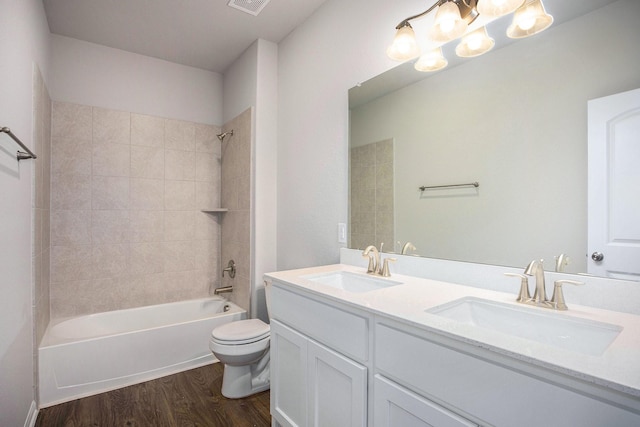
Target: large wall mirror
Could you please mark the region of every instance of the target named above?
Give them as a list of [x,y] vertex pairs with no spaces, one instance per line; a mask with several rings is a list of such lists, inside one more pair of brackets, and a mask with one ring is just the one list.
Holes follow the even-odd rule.
[[[564,253],[570,260],[563,270],[570,273],[587,273],[592,249],[587,247],[587,105],[589,100],[640,88],[640,3],[636,0],[544,0],[547,11],[557,19],[553,26],[541,34],[518,41],[503,42],[497,38],[509,24],[507,16],[487,26],[497,45],[492,51],[480,57],[454,61],[455,40],[443,48],[451,64],[440,72],[426,74],[415,71],[409,62],[350,90],[350,248],[360,249],[370,244],[384,244],[384,252],[399,252],[408,241],[416,247],[408,252],[424,257],[522,267],[535,258],[544,258],[546,270],[554,270],[554,258]],[[429,189],[422,191],[418,187],[476,183],[480,186]]]

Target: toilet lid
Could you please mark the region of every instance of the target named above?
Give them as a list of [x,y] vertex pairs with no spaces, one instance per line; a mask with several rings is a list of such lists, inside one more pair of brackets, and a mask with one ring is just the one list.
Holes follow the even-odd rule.
[[259,319],[249,319],[245,320],[231,322],[220,326],[214,329],[211,334],[213,339],[220,342],[231,341],[236,343],[241,342],[256,341],[265,337],[269,336],[270,330],[270,326]]

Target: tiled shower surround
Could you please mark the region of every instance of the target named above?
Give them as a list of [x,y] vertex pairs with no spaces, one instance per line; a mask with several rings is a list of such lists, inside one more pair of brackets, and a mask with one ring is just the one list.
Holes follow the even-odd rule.
[[51,150],[51,317],[55,318],[209,296],[220,283],[220,243],[222,214],[201,212],[220,207],[221,185],[221,145],[216,135],[221,129],[215,126],[54,101],[52,108]]
[[394,143],[392,138],[374,143],[356,147],[350,149],[350,230],[350,247],[363,249],[367,246],[373,244],[379,248],[383,242],[385,251],[400,250],[395,248],[394,229],[394,194],[393,190],[394,176]]
[[249,311],[251,287],[251,260],[250,256],[251,238],[250,232],[251,228],[250,217],[251,199],[252,113],[251,107],[224,125],[223,131],[227,132],[233,130],[234,134],[226,136],[222,144],[222,185],[221,194],[222,206],[229,211],[222,216],[222,232],[221,258],[222,268],[226,267],[229,260],[234,259],[236,266],[236,276],[232,279],[226,274],[222,281],[222,286],[233,286],[233,293],[227,294],[229,299]]
[[33,305],[35,332],[35,339],[34,348],[36,348],[43,336],[50,319],[50,177],[50,158],[51,151],[50,140],[51,118],[51,101],[47,87],[38,68],[34,65],[33,76],[33,148],[38,159],[26,161],[32,162],[34,174],[33,185],[33,240],[32,278],[33,284]]

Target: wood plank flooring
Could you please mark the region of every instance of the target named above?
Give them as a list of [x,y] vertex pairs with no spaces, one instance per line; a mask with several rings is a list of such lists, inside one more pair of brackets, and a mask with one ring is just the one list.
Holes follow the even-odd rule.
[[269,398],[269,390],[243,399],[228,399],[222,396],[220,392],[222,381],[223,365],[219,363],[210,365],[143,383],[61,404],[40,410],[36,422],[35,427],[109,427],[113,426],[134,427],[188,427],[270,427]]

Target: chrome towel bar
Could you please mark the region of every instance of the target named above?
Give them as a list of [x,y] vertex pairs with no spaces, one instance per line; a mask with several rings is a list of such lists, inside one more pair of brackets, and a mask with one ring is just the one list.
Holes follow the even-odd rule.
[[16,157],[18,161],[28,159],[35,159],[38,157],[34,153],[21,142],[20,139],[15,136],[8,127],[0,127],[0,132],[3,132],[10,136],[17,144],[19,144],[22,149],[26,151],[26,152],[21,151],[17,151]]
[[472,186],[476,188],[480,187],[478,182],[472,182],[474,183],[456,184],[449,185],[427,186],[423,186],[419,187],[419,191],[424,191],[430,189],[450,188],[459,187],[468,187]]

